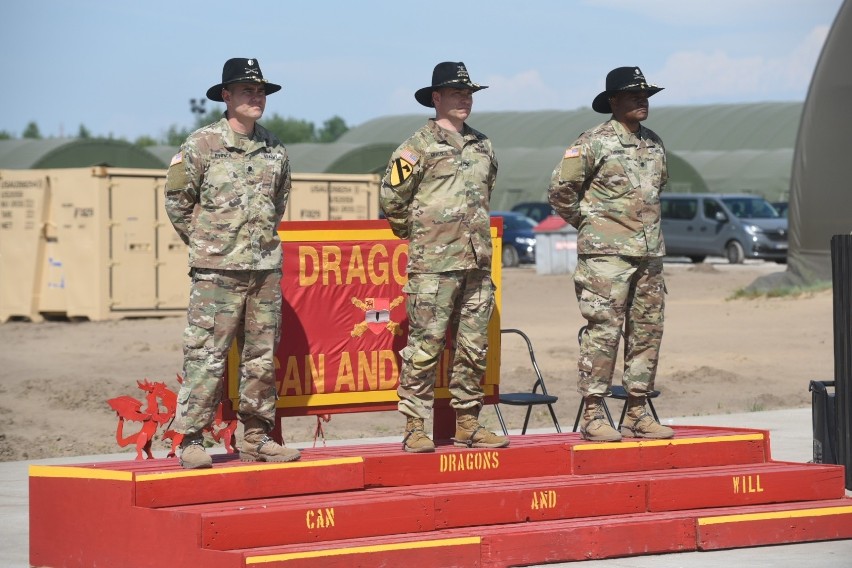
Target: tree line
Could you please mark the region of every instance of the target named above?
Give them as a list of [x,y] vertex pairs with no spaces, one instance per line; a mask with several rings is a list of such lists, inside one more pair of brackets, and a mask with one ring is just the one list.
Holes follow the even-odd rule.
[[[284,144],[305,143],[309,142],[328,143],[333,142],[350,129],[344,119],[336,115],[328,119],[319,127],[310,121],[273,114],[262,119],[261,124],[279,138]],[[224,108],[215,107],[208,110],[192,99],[191,110],[195,118],[191,128],[172,125],[159,137],[144,135],[132,141],[135,146],[146,147],[158,145],[180,146],[192,131],[217,121],[221,118]],[[4,130],[0,130],[0,139],[43,139],[40,128],[34,120],[25,127],[19,138]],[[95,137],[85,125],[80,124],[76,137],[81,139],[114,138],[112,135]]]

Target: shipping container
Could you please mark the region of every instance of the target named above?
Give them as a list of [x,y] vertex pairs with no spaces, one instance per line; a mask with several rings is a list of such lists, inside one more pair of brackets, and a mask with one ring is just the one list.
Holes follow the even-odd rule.
[[[34,170],[0,170],[0,322],[16,319],[39,321],[45,318],[61,318],[99,320],[183,314],[188,302],[189,284],[186,247],[174,230],[164,209],[165,170],[99,167]],[[357,220],[378,218],[378,176],[374,174],[293,174],[293,188],[284,220]]]

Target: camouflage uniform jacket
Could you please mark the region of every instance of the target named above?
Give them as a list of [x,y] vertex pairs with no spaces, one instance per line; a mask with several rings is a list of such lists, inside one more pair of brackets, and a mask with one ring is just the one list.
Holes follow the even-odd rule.
[[191,134],[173,159],[168,171],[165,192],[165,207],[172,224],[182,239],[189,247],[189,263],[190,267],[232,270],[257,270],[280,269],[282,262],[281,242],[277,230],[284,213],[291,188],[291,174],[286,150],[279,140],[266,129],[256,123],[253,138],[239,137],[224,119],[218,122],[200,129]]
[[409,273],[434,273],[472,269],[490,270],[492,253],[490,233],[490,198],[497,172],[497,163],[490,140],[484,135],[465,124],[460,138],[438,126],[433,118],[416,132],[393,153],[380,189],[380,205],[396,236],[409,240],[409,259],[407,269]]
[[661,140],[653,131],[640,125],[638,133],[630,133],[621,123],[613,119],[583,133],[566,151],[562,160],[553,173],[549,190],[549,201],[556,211],[578,230],[577,250],[579,254],[599,254],[644,257],[665,256],[665,249],[661,228],[660,194],[665,188],[668,179],[665,149]]

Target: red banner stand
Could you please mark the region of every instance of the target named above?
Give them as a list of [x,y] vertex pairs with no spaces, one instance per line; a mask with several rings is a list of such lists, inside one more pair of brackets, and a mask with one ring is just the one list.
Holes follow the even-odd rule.
[[[283,297],[281,339],[276,355],[276,379],[278,394],[275,435],[280,437],[282,417],[373,411],[397,410],[397,391],[401,361],[398,353],[406,344],[408,328],[403,287],[407,280],[408,242],[394,237],[386,220],[355,221],[282,222],[279,229],[284,255],[281,284]],[[486,373],[482,380],[486,404],[495,404],[499,396],[501,287],[502,219],[496,218],[490,222],[493,251],[492,278],[495,284],[495,310],[488,327],[489,351]],[[446,349],[438,370],[433,421],[434,440],[449,440],[455,433],[455,415],[449,404],[447,370],[452,360],[452,337],[448,337]],[[239,352],[235,343],[229,355],[223,398],[224,418],[233,419],[239,399]]]

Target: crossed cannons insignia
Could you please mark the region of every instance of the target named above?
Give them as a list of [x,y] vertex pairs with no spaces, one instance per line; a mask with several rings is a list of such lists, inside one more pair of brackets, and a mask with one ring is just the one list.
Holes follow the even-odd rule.
[[377,335],[385,328],[394,335],[402,335],[402,331],[401,327],[398,323],[391,320],[390,313],[393,309],[401,304],[404,300],[404,296],[400,296],[391,301],[387,298],[366,298],[362,301],[354,297],[351,300],[352,304],[365,312],[365,320],[356,324],[351,332],[351,337],[360,337],[368,329],[373,333]]

